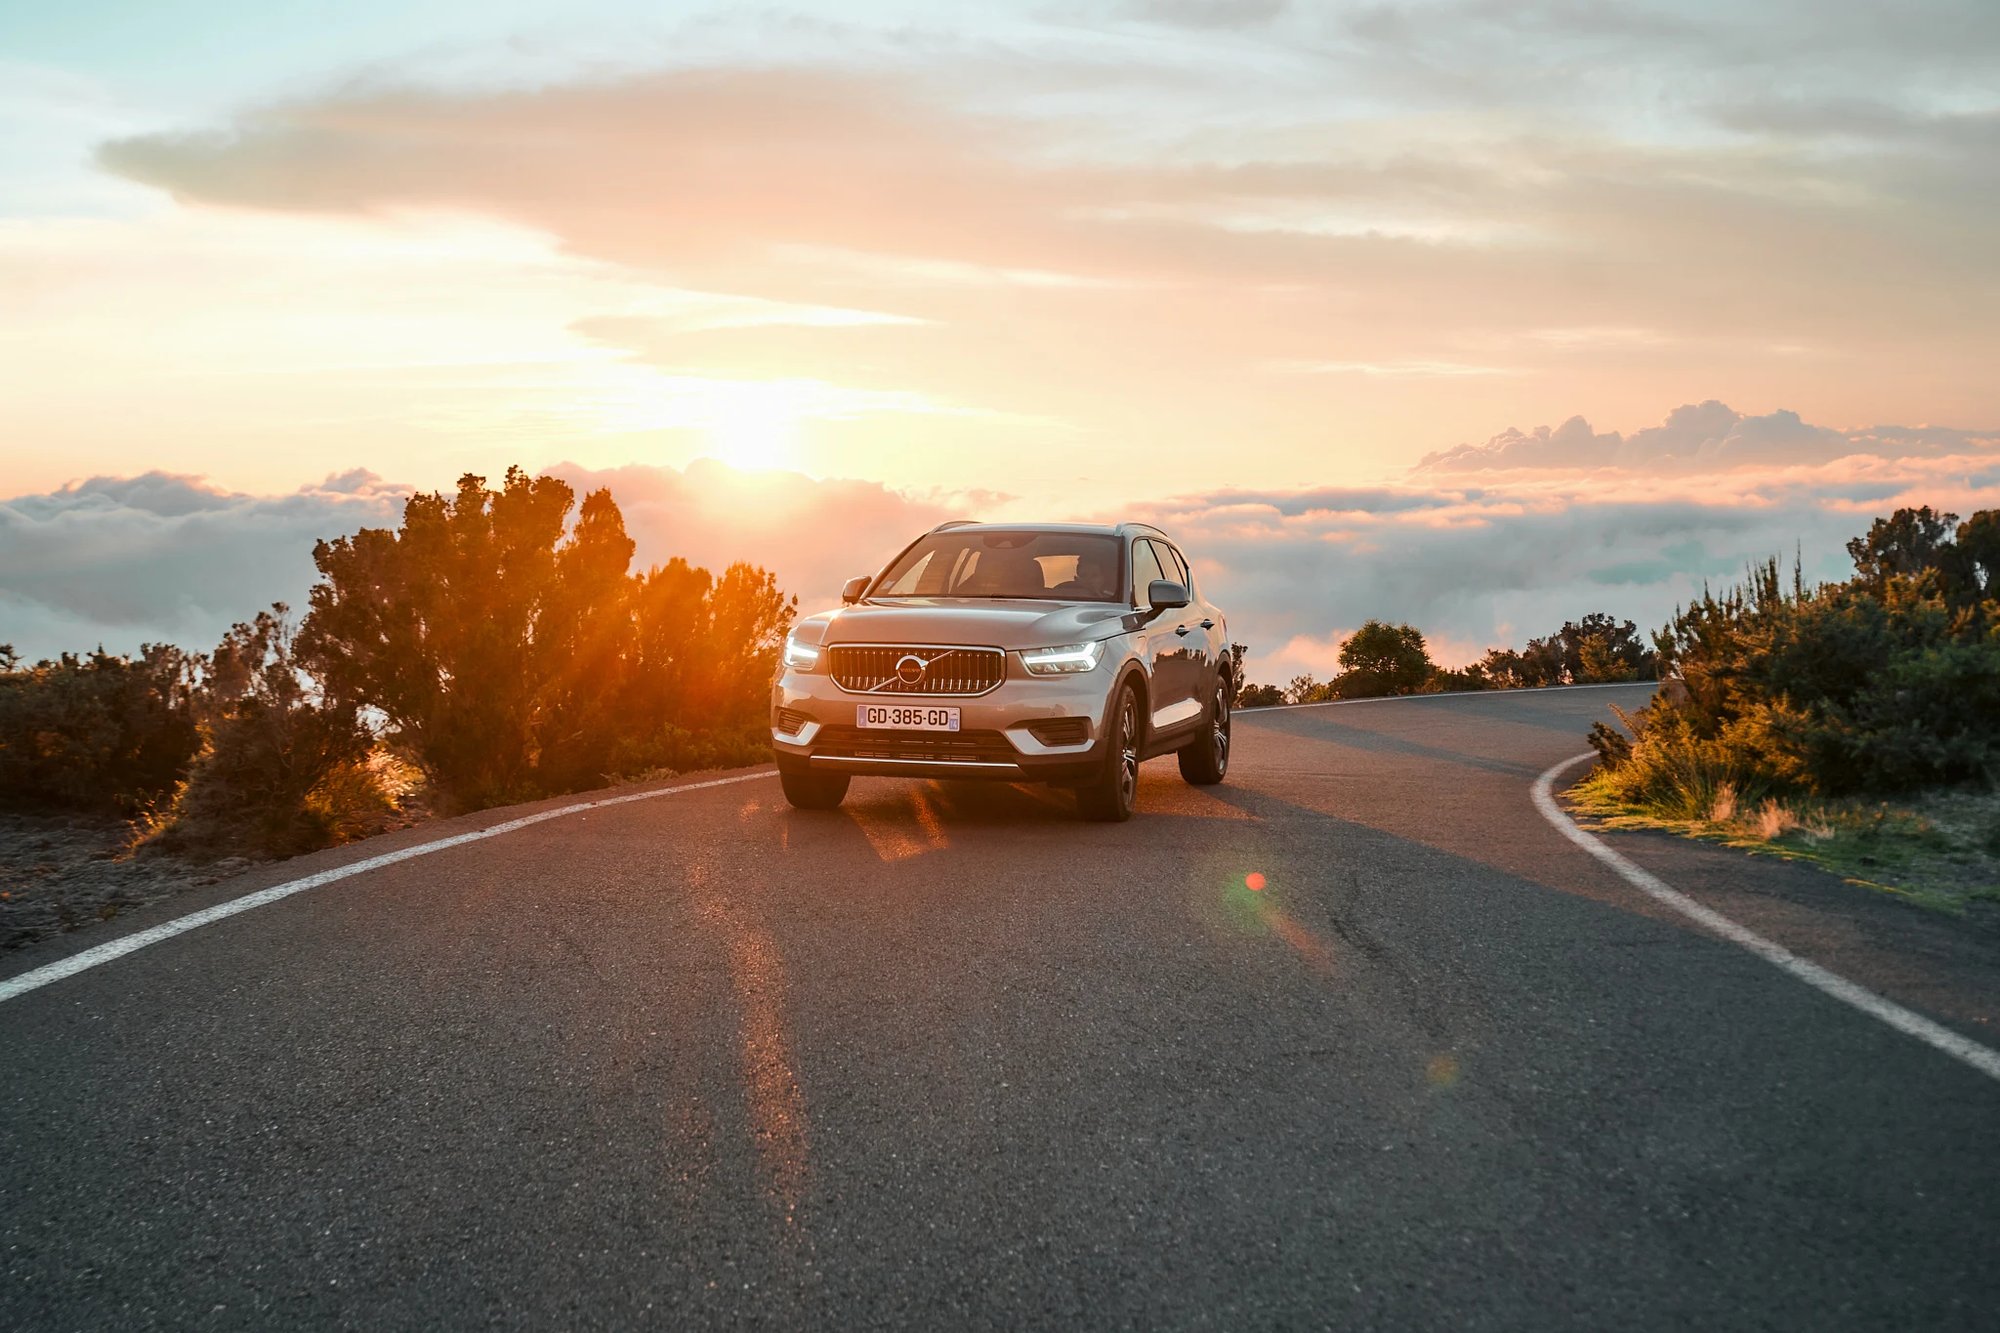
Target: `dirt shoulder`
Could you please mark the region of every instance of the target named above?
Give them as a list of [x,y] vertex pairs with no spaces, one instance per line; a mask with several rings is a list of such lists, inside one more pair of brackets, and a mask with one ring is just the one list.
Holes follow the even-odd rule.
[[248,869],[252,862],[239,858],[200,864],[152,848],[133,850],[134,829],[127,821],[93,816],[0,813],[0,951],[7,951],[165,899],[188,888],[212,884]]

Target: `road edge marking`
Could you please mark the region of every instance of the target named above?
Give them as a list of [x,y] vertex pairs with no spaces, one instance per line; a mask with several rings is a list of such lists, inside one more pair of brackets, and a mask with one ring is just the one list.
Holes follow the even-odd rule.
[[1556,802],[1552,787],[1559,774],[1597,756],[1589,751],[1562,761],[1539,775],[1532,788],[1533,801],[1544,818],[1562,834],[1648,896],[1823,993],[1931,1047],[2000,1082],[2000,1053],[1809,961],[1676,890],[1578,826]]
[[539,823],[591,810],[770,777],[777,771],[772,769],[581,802],[512,819],[487,827],[408,846],[261,889],[78,952],[10,978],[0,979],[0,1003],[173,937],[299,893],[392,864],[505,834]]

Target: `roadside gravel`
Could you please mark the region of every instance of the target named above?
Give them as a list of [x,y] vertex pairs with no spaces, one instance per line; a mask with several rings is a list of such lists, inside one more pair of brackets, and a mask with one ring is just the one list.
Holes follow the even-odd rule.
[[115,917],[119,912],[153,903],[190,887],[212,884],[247,869],[252,863],[240,857],[201,865],[154,849],[131,850],[135,831],[127,821],[89,816],[0,813],[0,951],[11,950],[53,935]]

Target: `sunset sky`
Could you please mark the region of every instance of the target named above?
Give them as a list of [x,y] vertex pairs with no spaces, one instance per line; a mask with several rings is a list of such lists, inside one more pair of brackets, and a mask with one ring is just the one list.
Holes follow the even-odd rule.
[[1968,510],[2000,501],[2000,4],[1961,3],[1238,3],[702,5],[79,0],[0,13],[0,489],[0,628],[26,652],[177,637],[194,645],[274,596],[302,602],[312,537],[393,519],[400,494],[520,463],[615,488],[648,558],[760,559],[810,602],[944,515],[1152,516],[1188,539],[1267,676],[1329,668],[1336,637],[1369,614],[1415,621],[1458,658],[1601,609],[1655,624],[1678,598],[1758,555],[1798,549],[1817,573],[1840,574],[1840,541],[1903,500]]

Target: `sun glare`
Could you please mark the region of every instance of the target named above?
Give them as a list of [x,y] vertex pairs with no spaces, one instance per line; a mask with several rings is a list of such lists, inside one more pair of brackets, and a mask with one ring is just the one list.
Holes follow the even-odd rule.
[[734,401],[723,402],[704,425],[711,456],[742,470],[778,469],[793,464],[800,420],[794,407],[780,395],[734,395]]

